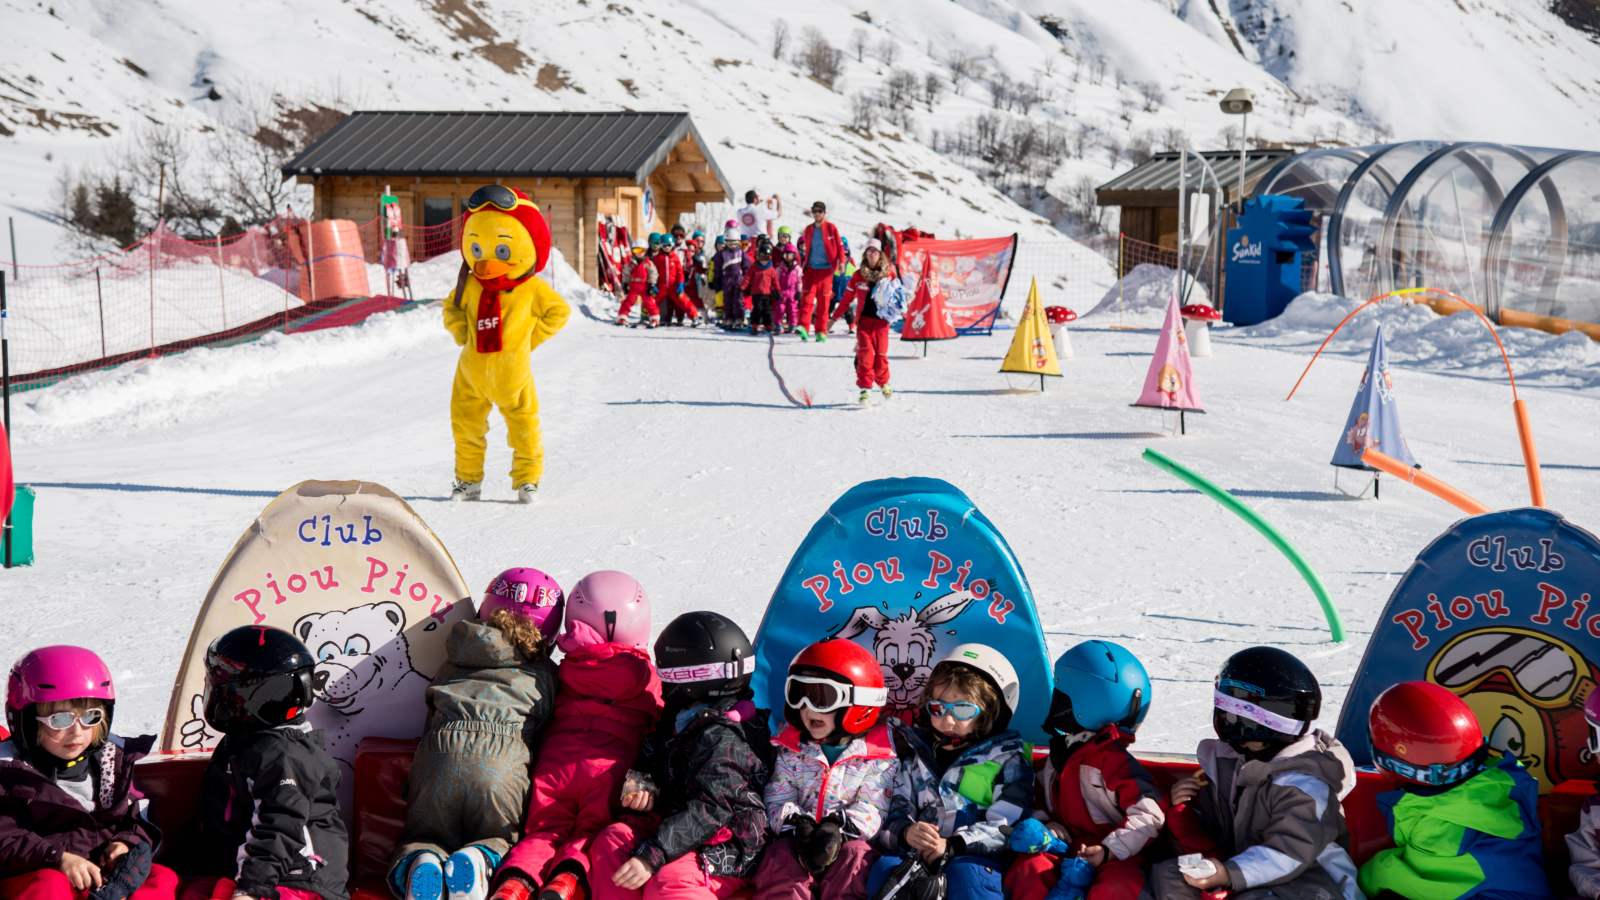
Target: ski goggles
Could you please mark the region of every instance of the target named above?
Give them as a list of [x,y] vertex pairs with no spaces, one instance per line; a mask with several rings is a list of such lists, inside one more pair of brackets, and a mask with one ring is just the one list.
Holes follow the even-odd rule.
[[792,675],[787,678],[785,685],[785,699],[788,706],[795,708],[808,708],[819,713],[826,713],[852,706],[883,707],[887,701],[887,690],[882,688],[859,687],[820,677]]
[[1589,735],[1587,743],[1587,747],[1592,755],[1600,756],[1600,724],[1586,718],[1586,723],[1588,727]]
[[658,669],[658,674],[662,682],[680,684],[731,679],[754,673],[756,665],[755,657],[747,657],[741,660],[729,662]]
[[35,716],[36,720],[53,730],[59,731],[67,729],[75,722],[85,728],[93,728],[105,720],[105,713],[103,709],[97,708],[92,708],[78,715],[71,711],[61,711],[43,716]]
[[1434,787],[1443,787],[1456,784],[1476,774],[1485,767],[1489,747],[1487,742],[1466,759],[1454,764],[1434,764],[1427,766],[1414,765],[1373,747],[1372,752],[1374,763],[1379,767],[1411,780]]
[[506,211],[511,211],[517,207],[519,200],[515,193],[510,189],[500,185],[487,185],[477,190],[470,196],[465,205],[468,212],[475,212],[485,207],[490,206]]
[[1276,713],[1249,701],[1237,697],[1214,688],[1214,705],[1216,709],[1249,720],[1281,734],[1302,735],[1308,730],[1309,723]]
[[1549,710],[1570,705],[1583,676],[1590,675],[1590,666],[1573,647],[1540,633],[1516,628],[1500,627],[1463,635],[1444,647],[1429,667],[1426,678],[1460,695],[1473,692],[1482,683],[1498,675],[1510,681],[1515,692],[1532,704]]
[[948,715],[959,721],[967,721],[975,718],[983,712],[981,705],[969,702],[949,702],[934,700],[927,700],[926,708],[930,718],[941,718]]

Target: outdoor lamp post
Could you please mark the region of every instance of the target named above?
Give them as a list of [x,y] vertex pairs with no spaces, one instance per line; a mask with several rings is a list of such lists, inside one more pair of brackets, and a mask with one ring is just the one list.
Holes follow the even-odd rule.
[[1248,115],[1253,109],[1253,93],[1247,88],[1239,87],[1230,90],[1220,103],[1221,110],[1226,114],[1243,116],[1241,128],[1240,165],[1239,182],[1238,209],[1241,214],[1243,210],[1246,156],[1246,142]]

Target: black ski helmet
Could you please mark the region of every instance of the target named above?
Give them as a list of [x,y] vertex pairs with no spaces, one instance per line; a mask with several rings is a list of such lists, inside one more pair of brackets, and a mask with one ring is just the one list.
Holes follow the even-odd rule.
[[723,615],[707,611],[696,611],[678,616],[664,628],[654,644],[655,661],[668,699],[680,705],[690,705],[739,694],[747,689],[755,667],[755,658],[751,641],[738,625]]
[[225,734],[252,732],[300,721],[313,701],[312,675],[315,661],[307,647],[290,632],[267,626],[241,626],[221,635],[210,645],[205,654],[206,678],[203,706],[205,719],[213,728]]
[[1238,745],[1252,740],[1280,747],[1293,742],[1307,733],[1320,712],[1321,692],[1315,675],[1296,657],[1278,648],[1259,646],[1240,651],[1229,658],[1215,679],[1213,723],[1216,735],[1242,753]]

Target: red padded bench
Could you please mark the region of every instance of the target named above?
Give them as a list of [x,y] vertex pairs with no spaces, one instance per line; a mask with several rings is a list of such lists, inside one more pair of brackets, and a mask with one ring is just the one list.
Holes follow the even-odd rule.
[[[350,860],[352,900],[394,900],[384,881],[390,855],[404,823],[405,805],[401,798],[417,739],[363,738],[356,759]],[[202,773],[210,754],[154,755],[138,763],[135,776],[140,787],[152,799],[152,816],[167,838],[158,860],[182,871],[182,838],[192,826]],[[1566,782],[1540,800],[1546,869],[1559,896],[1571,894],[1565,874],[1569,859],[1564,835],[1576,830],[1581,804],[1596,789],[1593,782]],[[1357,786],[1343,804],[1352,839],[1352,854],[1358,865],[1392,844],[1386,823],[1375,802],[1375,796],[1389,788],[1377,771],[1358,770]],[[1194,757],[1176,754],[1138,754],[1162,791],[1196,770]]]

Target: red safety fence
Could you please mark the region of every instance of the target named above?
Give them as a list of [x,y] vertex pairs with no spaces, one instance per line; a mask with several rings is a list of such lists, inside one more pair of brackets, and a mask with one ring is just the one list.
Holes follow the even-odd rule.
[[[104,257],[66,265],[7,267],[8,331],[12,390],[43,386],[77,373],[204,346],[220,346],[252,340],[270,331],[296,331],[347,323],[408,302],[386,295],[407,285],[383,266],[384,243],[380,218],[360,225],[346,220],[311,221],[286,216],[228,239],[186,240],[162,225],[137,243]],[[457,225],[454,221],[429,228],[406,226],[401,229],[413,262],[455,250]]]

